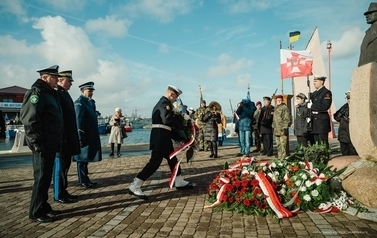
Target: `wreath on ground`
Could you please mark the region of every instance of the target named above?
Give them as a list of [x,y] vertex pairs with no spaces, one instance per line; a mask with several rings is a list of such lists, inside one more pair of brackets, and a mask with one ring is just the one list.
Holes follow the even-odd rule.
[[[208,201],[211,204],[204,207],[210,208],[231,210],[249,215],[275,215],[279,218],[290,217],[300,211],[331,212],[335,212],[346,209],[354,201],[343,190],[333,187],[332,180],[342,173],[346,168],[338,171],[334,170],[321,160],[306,161],[305,156],[293,155],[284,160],[276,159],[272,161],[258,161],[254,158],[244,158],[237,161],[230,166],[226,163],[223,170],[217,175],[207,189]],[[322,155],[327,153],[327,146],[317,145],[312,145],[316,148],[300,148],[302,154],[313,155],[312,151],[315,150]]]

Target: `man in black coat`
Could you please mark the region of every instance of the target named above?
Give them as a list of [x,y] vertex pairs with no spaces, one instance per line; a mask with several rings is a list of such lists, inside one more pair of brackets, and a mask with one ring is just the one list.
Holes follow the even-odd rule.
[[340,150],[342,155],[356,155],[358,154],[355,148],[352,143],[350,136],[349,127],[349,119],[350,121],[349,114],[349,113],[350,92],[346,92],[346,97],[347,101],[334,115],[334,119],[338,122],[340,123],[338,131],[338,139],[340,143]]
[[272,125],[274,108],[271,104],[271,98],[267,96],[263,98],[264,106],[262,107],[261,112],[259,118],[258,125],[259,131],[262,136],[263,150],[264,150],[261,154],[269,156],[273,156],[273,132]]
[[[153,109],[152,114],[152,128],[150,138],[150,143],[151,157],[149,161],[142,170],[142,171],[138,173],[129,187],[129,193],[143,199],[148,199],[148,197],[142,192],[141,187],[144,181],[150,177],[159,167],[164,157],[167,161],[171,171],[173,172],[174,168],[178,161],[176,156],[170,159],[169,154],[174,151],[172,140],[172,136],[175,130],[178,130],[182,128],[182,121],[177,117],[173,111],[173,103],[182,92],[179,88],[169,85],[164,96],[162,96]],[[193,185],[183,179],[181,175],[181,169],[179,165],[175,182],[176,189],[192,189]]]
[[76,117],[73,101],[71,97],[68,92],[72,85],[73,80],[72,75],[72,71],[63,71],[58,74],[60,74],[57,89],[58,95],[60,100],[60,104],[62,108],[63,116],[63,126],[64,124],[62,147],[61,151],[57,153],[54,166],[53,188],[54,190],[54,200],[61,203],[70,203],[75,202],[77,196],[69,194],[67,190],[68,182],[67,177],[68,173],[71,163],[72,156],[80,154],[80,148],[77,130]]
[[311,109],[312,130],[311,133],[313,136],[315,143],[326,143],[328,146],[328,134],[331,130],[330,118],[328,110],[331,106],[332,102],[332,95],[331,91],[326,88],[324,84],[326,77],[322,76],[314,76],[314,86],[316,90],[310,94],[310,103],[307,104]]
[[58,66],[55,65],[51,67],[36,71],[40,74],[40,78],[33,84],[31,89],[27,91],[24,97],[20,113],[20,119],[24,126],[26,137],[26,141],[33,155],[32,159],[34,180],[29,215],[30,220],[43,223],[54,221],[48,214],[53,215],[57,213],[52,209],[48,202],[48,190],[51,183],[53,168],[56,152],[61,150],[62,133],[63,125],[61,109],[56,89],[58,80]]

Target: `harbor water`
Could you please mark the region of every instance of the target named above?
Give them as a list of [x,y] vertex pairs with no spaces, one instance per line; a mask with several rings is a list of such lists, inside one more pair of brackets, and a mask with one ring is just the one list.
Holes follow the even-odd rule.
[[[128,136],[124,141],[124,145],[130,145],[147,144],[150,142],[149,141],[151,129],[133,129],[132,132],[128,132],[127,135]],[[11,138],[7,136],[6,138],[0,138],[0,151],[3,150],[11,150],[14,143],[15,138]],[[111,134],[101,134],[100,137],[102,146],[106,146],[110,144],[108,142],[109,138],[109,135]]]

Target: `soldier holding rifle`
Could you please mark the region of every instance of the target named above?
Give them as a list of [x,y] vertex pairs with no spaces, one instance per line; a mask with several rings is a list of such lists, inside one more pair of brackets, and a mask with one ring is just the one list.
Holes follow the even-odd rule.
[[326,88],[324,84],[326,77],[322,76],[314,76],[314,83],[315,91],[309,95],[310,101],[307,107],[311,109],[311,115],[312,129],[311,133],[313,137],[315,143],[324,143],[328,145],[328,134],[331,130],[330,117],[328,111],[332,103],[332,95],[331,91]]

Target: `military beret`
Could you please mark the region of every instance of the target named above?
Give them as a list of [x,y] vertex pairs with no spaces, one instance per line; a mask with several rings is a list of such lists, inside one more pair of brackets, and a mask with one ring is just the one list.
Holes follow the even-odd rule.
[[88,82],[83,84],[77,87],[81,88],[79,89],[82,90],[86,89],[91,90],[95,90],[93,86],[94,86],[94,82]]
[[281,95],[276,95],[275,98],[278,99],[283,99],[283,96]]
[[206,104],[206,101],[205,100],[201,100],[201,104],[202,103]]
[[172,85],[168,85],[168,90],[170,90],[174,92],[177,96],[179,96],[183,93],[182,92],[178,87]]
[[261,101],[257,101],[256,104],[256,106],[261,105],[262,105]]
[[46,74],[55,76],[59,76],[59,75],[58,71],[59,67],[58,65],[54,65],[48,68],[42,69],[35,71],[37,72],[41,75]]

